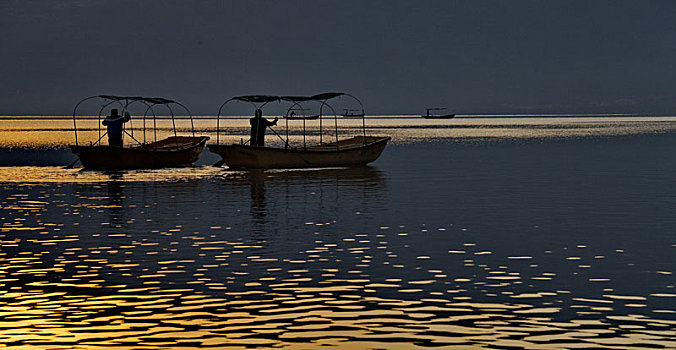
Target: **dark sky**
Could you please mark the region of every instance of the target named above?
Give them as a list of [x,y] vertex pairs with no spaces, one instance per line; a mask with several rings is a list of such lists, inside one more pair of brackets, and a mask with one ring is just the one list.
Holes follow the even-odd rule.
[[369,114],[421,113],[428,106],[445,106],[457,113],[634,113],[665,114],[676,113],[676,1],[236,1],[53,1],[1,0],[0,5],[0,115],[69,115],[78,99],[99,93],[158,96],[176,99],[189,106],[195,115],[215,115],[220,104],[230,96],[245,94],[311,94],[328,91],[346,91],[361,98]]

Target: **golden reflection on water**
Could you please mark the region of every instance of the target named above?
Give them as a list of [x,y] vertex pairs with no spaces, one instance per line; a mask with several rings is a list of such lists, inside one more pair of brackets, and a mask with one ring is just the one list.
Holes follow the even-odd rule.
[[349,284],[339,288],[318,290],[287,283],[287,288],[271,287],[259,292],[213,294],[189,289],[125,288],[121,286],[99,287],[80,285],[65,292],[45,292],[56,285],[42,284],[43,290],[8,292],[0,296],[4,322],[0,323],[0,339],[7,345],[49,345],[53,348],[73,348],[123,346],[138,348],[229,346],[254,347],[293,347],[299,345],[318,347],[328,345],[359,348],[374,347],[432,347],[456,345],[462,347],[511,347],[535,349],[619,346],[624,348],[669,347],[673,344],[673,323],[640,315],[612,316],[599,320],[574,319],[567,322],[557,322],[551,318],[558,310],[554,308],[539,308],[529,304],[500,304],[460,302],[439,298],[408,301],[372,296],[358,284]]
[[[577,244],[573,250],[535,251],[504,256],[468,233],[468,228],[451,224],[414,226],[394,219],[373,225],[358,224],[359,220],[370,220],[390,191],[387,176],[375,168],[258,172],[235,172],[207,167],[179,170],[143,171],[109,174],[46,167],[2,168],[0,175],[0,246],[0,343],[10,348],[35,347],[64,348],[127,348],[144,349],[208,347],[365,348],[513,348],[536,349],[584,348],[674,348],[673,294],[667,287],[645,295],[627,295],[614,291],[614,276],[593,274],[602,264],[623,262],[626,254],[587,244]],[[670,285],[671,271],[663,269],[651,274]],[[603,283],[603,293],[587,297],[584,289]],[[591,270],[590,277],[575,278],[567,269]],[[567,285],[570,279],[582,285]]]

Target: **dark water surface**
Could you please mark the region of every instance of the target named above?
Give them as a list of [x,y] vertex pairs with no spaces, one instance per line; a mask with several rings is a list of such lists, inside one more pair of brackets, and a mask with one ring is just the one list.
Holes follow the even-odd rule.
[[104,174],[50,166],[0,167],[0,344],[8,347],[157,349],[206,347],[369,348],[386,349],[435,348],[547,349],[578,348],[639,349],[676,347],[676,294],[674,277],[676,240],[676,135],[672,133],[601,137],[484,141],[441,139],[429,142],[393,143],[372,167],[297,171],[237,172],[209,167]]

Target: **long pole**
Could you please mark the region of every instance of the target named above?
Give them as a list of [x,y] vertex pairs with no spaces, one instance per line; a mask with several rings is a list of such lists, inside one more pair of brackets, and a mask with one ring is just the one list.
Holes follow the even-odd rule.
[[362,125],[363,129],[364,143],[366,143],[366,135],[365,120],[365,116],[362,112]]
[[78,145],[77,128],[76,124],[76,120],[75,111],[73,114],[73,121],[75,137],[75,145]]
[[338,134],[338,127],[337,118],[337,114],[334,114],[335,133],[336,145],[337,148],[338,146],[338,139],[339,141]]
[[285,141],[284,138],[283,138],[270,126],[267,127],[280,139],[280,140],[284,142]]

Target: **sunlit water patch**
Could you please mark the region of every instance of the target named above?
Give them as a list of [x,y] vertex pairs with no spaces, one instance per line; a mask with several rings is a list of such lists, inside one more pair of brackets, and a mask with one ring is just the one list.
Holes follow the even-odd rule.
[[676,222],[675,162],[669,160],[676,143],[671,133],[657,135],[528,142],[424,143],[390,145],[375,167],[294,171],[241,172],[209,167],[104,173],[54,167],[6,167],[0,169],[0,343],[11,348],[227,348],[477,348],[520,349],[601,348],[620,349],[675,348],[676,294],[673,277]]

